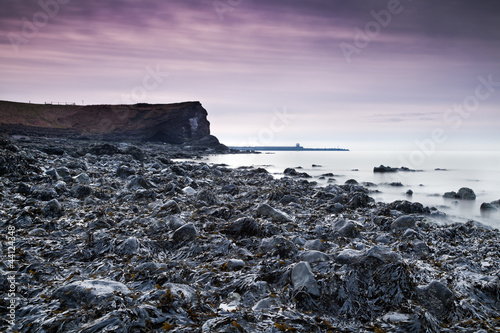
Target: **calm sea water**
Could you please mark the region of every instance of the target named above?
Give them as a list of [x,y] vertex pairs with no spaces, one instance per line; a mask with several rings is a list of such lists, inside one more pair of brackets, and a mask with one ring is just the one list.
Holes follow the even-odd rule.
[[[451,221],[464,221],[472,219],[500,229],[500,213],[489,214],[481,213],[480,208],[481,203],[500,199],[500,152],[435,152],[429,156],[407,152],[363,152],[359,151],[337,152],[288,152],[287,151],[257,154],[213,155],[206,158],[203,162],[217,164],[223,163],[233,167],[248,166],[263,167],[276,177],[282,177],[284,169],[288,167],[301,167],[300,172],[308,172],[320,186],[327,186],[327,180],[318,179],[324,173],[334,173],[335,184],[344,184],[347,179],[356,179],[359,183],[370,182],[377,185],[369,188],[380,192],[370,194],[376,201],[387,202],[398,200],[406,200],[418,202],[430,207],[435,207],[446,213]],[[476,200],[471,201],[447,199],[442,197],[445,192],[458,190],[462,187],[470,187],[476,194]],[[373,168],[382,164],[394,167],[404,166],[422,171],[415,172],[374,173]],[[387,184],[398,181],[404,185],[398,188]],[[412,196],[407,196],[406,192],[410,189],[414,192]],[[313,168],[313,164],[321,166]]]

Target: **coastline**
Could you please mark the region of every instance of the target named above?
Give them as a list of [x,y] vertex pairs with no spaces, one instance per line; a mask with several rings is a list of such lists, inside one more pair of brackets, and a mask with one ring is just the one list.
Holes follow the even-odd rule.
[[[474,222],[439,225],[430,221],[439,211],[403,200],[389,203],[375,202],[365,187],[355,184],[318,187],[312,182],[292,175],[277,179],[263,168],[244,167],[235,169],[202,163],[172,162],[173,158],[190,158],[208,153],[204,151],[185,152],[182,146],[146,144],[142,145],[107,144],[66,141],[41,141],[33,143],[3,143],[0,147],[0,156],[3,160],[0,176],[2,202],[0,208],[2,234],[15,230],[15,267],[2,267],[2,279],[5,284],[11,270],[17,283],[15,328],[21,332],[66,329],[95,331],[106,326],[117,330],[148,329],[154,332],[175,331],[205,332],[230,330],[247,331],[277,330],[282,331],[423,331],[492,330],[498,326],[499,311],[500,231]],[[1,322],[1,330],[12,328],[8,322]],[[103,310],[97,312],[91,309],[96,306]]]

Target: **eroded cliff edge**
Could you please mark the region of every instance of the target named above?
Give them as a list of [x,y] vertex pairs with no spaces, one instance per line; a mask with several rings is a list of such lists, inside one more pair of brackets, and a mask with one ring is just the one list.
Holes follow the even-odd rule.
[[202,142],[207,145],[219,144],[218,140],[210,134],[210,124],[207,118],[207,112],[199,102],[187,102],[171,104],[149,104],[143,103],[131,105],[89,105],[85,106],[71,105],[37,104],[0,101],[0,133],[11,135],[44,136],[55,137],[80,138],[115,141],[127,140],[150,141],[157,141],[175,144]]

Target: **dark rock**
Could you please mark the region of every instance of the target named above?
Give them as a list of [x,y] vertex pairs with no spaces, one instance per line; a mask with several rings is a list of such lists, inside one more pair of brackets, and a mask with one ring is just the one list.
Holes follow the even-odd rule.
[[434,315],[438,317],[443,317],[453,309],[454,295],[452,291],[442,283],[438,281],[433,281],[428,285],[424,287],[422,286],[416,288],[418,298],[420,303],[424,306]]
[[366,207],[371,203],[375,200],[366,194],[367,193],[360,192],[356,193],[355,193],[348,203],[348,206],[354,209],[362,207]]
[[405,215],[399,217],[391,223],[391,229],[394,230],[402,229],[415,228],[416,224],[415,218],[413,216]]
[[101,144],[95,145],[89,148],[89,153],[90,153],[97,156],[105,155],[109,155],[111,156],[119,153],[119,150],[117,146],[110,144],[104,143],[106,144]]
[[131,167],[126,165],[121,165],[117,168],[116,172],[116,176],[121,177],[119,178],[125,179],[129,177],[130,176],[135,174],[135,170]]
[[301,173],[297,172],[294,168],[286,168],[283,173],[288,176],[291,176],[305,178],[310,178],[312,177],[308,174],[304,172],[305,173]]
[[223,185],[221,189],[221,192],[233,195],[237,195],[239,192],[239,190],[237,186],[233,184],[226,184],[228,185]]
[[62,206],[57,199],[52,199],[45,204],[42,210],[44,216],[47,217],[58,217],[62,215],[63,214],[63,210]]
[[461,187],[457,193],[458,198],[465,200],[474,200],[476,199],[476,195],[473,190],[469,188],[463,187],[462,189]]
[[391,186],[397,187],[401,187],[404,185],[400,182],[392,182],[388,184]]
[[70,172],[68,168],[66,167],[60,167],[56,169],[56,171],[60,178],[64,179],[66,181],[70,180],[71,178]]
[[243,217],[238,219],[233,222],[226,228],[225,228],[223,232],[229,235],[239,237],[243,237],[258,236],[263,234],[263,231],[259,224],[252,218],[247,217]]
[[327,206],[326,209],[329,213],[336,213],[334,214],[342,213],[345,209],[344,205],[340,203],[334,203],[334,204]]
[[399,200],[392,203],[391,202],[388,206],[389,209],[398,210],[404,213],[409,214],[430,214],[430,209],[417,202],[410,202],[406,200],[400,201],[402,200]]
[[57,180],[59,176],[58,177],[57,171],[53,168],[50,169],[46,171],[45,170],[45,174],[51,178],[51,179],[56,180]]
[[211,191],[207,189],[204,189],[196,193],[196,201],[200,204],[210,206],[210,205],[214,205],[218,203],[218,201],[215,196]]
[[447,192],[442,196],[445,198],[455,199],[470,200],[475,200],[476,196],[473,190],[469,188],[463,187],[464,188],[460,188],[458,192],[450,191],[452,192]]
[[286,194],[288,195],[283,195],[283,197],[278,201],[283,205],[287,205],[292,202],[298,203],[299,201],[299,200],[296,196]]
[[196,228],[193,223],[188,223],[184,225],[183,225],[173,232],[172,236],[172,240],[175,244],[179,244],[192,241],[197,237],[198,233],[197,229]]
[[138,250],[139,250],[140,244],[137,238],[133,237],[130,237],[125,240],[120,244],[118,245],[116,249],[116,253],[120,255],[130,255],[137,254]]
[[50,188],[40,188],[42,189],[37,189],[33,190],[33,195],[42,201],[49,201],[55,198],[57,198],[58,194],[57,193],[54,189]]
[[407,189],[406,195],[411,196],[413,195],[413,192],[410,188],[408,191]]
[[65,150],[59,147],[46,147],[48,148],[43,148],[42,151],[47,154],[51,155],[55,155],[60,156],[64,155],[65,151]]
[[333,227],[336,233],[342,237],[351,238],[357,237],[359,234],[358,226],[355,222],[347,220],[342,219],[338,221],[336,221],[333,225]]
[[272,218],[274,221],[279,222],[291,222],[292,218],[287,214],[268,205],[269,204],[262,203],[264,204],[259,204],[256,210],[256,212],[258,215]]
[[91,180],[89,176],[85,173],[82,173],[74,177],[75,182],[80,183],[78,184],[89,185],[91,182]]
[[481,210],[484,211],[495,211],[500,210],[500,200],[497,200],[490,203],[482,203],[480,207]]
[[22,183],[19,183],[15,191],[17,193],[19,193],[25,195],[29,195],[32,191],[32,187],[29,185],[25,183],[21,182]]
[[310,264],[304,261],[296,264],[293,267],[291,275],[291,281],[295,292],[305,292],[314,296],[319,297],[321,293],[316,280],[312,271]]
[[52,296],[57,299],[59,299],[64,307],[71,308],[76,308],[83,304],[95,306],[121,294],[126,295],[130,293],[129,287],[119,282],[106,280],[85,280],[71,283],[65,286],[56,289]]
[[279,236],[275,236],[263,239],[260,246],[259,251],[264,254],[283,259],[288,258],[294,258],[297,256],[298,250],[295,244],[289,240],[283,237]]
[[132,156],[135,159],[139,161],[143,161],[144,160],[146,155],[145,154],[142,150],[137,147],[133,146],[128,146],[123,152],[124,154],[128,154]]
[[131,190],[138,189],[149,189],[154,187],[154,185],[141,176],[135,176],[127,185],[127,189]]
[[398,169],[387,166],[381,165],[378,167],[374,167],[374,169],[373,171],[377,173],[394,172],[398,171],[396,170]]
[[164,211],[170,214],[177,214],[181,212],[181,210],[179,206],[176,201],[172,200],[170,200],[160,207],[161,212],[162,211]]
[[80,199],[84,199],[84,198],[89,196],[92,194],[92,190],[90,186],[86,185],[81,185],[81,184],[73,187],[70,192],[73,197]]
[[354,179],[349,179],[347,180],[346,180],[345,184],[348,185],[358,185],[358,182]]

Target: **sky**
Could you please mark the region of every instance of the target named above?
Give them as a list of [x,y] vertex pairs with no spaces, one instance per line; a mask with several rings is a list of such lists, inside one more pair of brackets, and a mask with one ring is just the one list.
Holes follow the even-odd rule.
[[427,154],[440,150],[500,150],[500,1],[410,0],[369,1],[351,0],[163,0],[0,0],[0,100],[37,103],[54,102],[85,104],[171,103],[186,101],[200,101],[207,110],[212,132],[226,145],[294,145],[298,143],[308,147],[342,147],[354,150],[417,150]]

